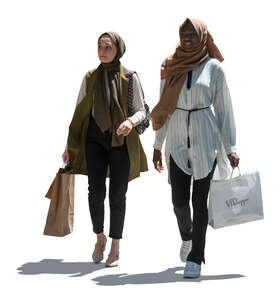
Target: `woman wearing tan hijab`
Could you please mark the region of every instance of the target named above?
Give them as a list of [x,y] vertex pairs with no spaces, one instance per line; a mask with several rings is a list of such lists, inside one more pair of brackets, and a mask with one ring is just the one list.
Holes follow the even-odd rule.
[[[125,215],[126,199],[126,194],[128,186],[128,181],[140,176],[140,172],[147,171],[147,161],[137,132],[134,127],[143,121],[146,114],[143,99],[143,95],[138,77],[135,73],[128,75],[128,71],[121,65],[119,60],[125,52],[125,43],[117,33],[107,31],[98,38],[98,56],[101,62],[97,69],[88,72],[83,80],[73,118],[69,127],[69,132],[66,149],[62,156],[63,160],[67,165],[64,172],[69,173],[88,175],[88,196],[90,213],[93,226],[93,230],[97,237],[97,241],[92,256],[94,262],[98,263],[102,261],[107,239],[103,232],[104,218],[104,201],[106,194],[106,187],[105,183],[106,177],[110,177],[109,197],[110,209],[110,229],[109,236],[112,240],[111,249],[105,265],[109,267],[117,266],[119,261],[119,243],[122,236]],[[130,111],[128,111],[128,91],[132,94],[132,100],[129,104]],[[133,91],[128,89],[129,84],[133,87]]]
[[[206,232],[208,221],[207,199],[211,180],[217,163],[220,177],[226,177],[228,173],[227,163],[230,162],[232,168],[238,167],[239,159],[235,147],[236,140],[235,133],[235,126],[231,100],[224,73],[221,64],[223,58],[205,24],[199,20],[187,18],[179,28],[180,42],[174,54],[170,56],[163,62],[161,70],[161,95],[158,103],[151,113],[153,128],[156,132],[153,160],[156,171],[163,171],[161,148],[166,137],[165,152],[165,158],[169,173],[169,181],[171,185],[173,206],[182,240],[180,255],[181,261],[186,262],[184,277],[195,278],[199,277],[201,272],[201,263],[205,262],[204,253]],[[189,202],[191,181],[193,181],[192,188],[192,196],[193,216],[191,217]]]

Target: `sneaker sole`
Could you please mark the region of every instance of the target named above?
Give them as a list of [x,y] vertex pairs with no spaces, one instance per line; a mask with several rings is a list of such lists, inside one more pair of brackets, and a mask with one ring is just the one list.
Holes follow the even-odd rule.
[[201,275],[185,275],[182,277],[186,278],[193,279],[201,277]]

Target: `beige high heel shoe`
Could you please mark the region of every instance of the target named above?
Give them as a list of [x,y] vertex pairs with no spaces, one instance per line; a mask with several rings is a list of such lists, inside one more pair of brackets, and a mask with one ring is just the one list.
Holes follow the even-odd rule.
[[115,255],[112,255],[110,253],[107,259],[105,264],[106,266],[107,267],[114,267],[118,266],[119,262],[119,253]]
[[103,254],[105,250],[106,244],[106,239],[105,242],[103,245],[98,245],[100,244],[96,243],[95,246],[92,256],[92,258],[94,263],[98,263],[102,261],[103,259]]

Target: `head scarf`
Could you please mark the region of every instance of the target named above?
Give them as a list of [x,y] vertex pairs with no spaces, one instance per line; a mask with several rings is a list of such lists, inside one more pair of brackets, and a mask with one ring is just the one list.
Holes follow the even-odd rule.
[[[98,72],[97,77],[94,95],[94,118],[98,126],[102,132],[108,132],[113,135],[111,147],[122,146],[124,142],[124,135],[117,136],[116,131],[119,126],[125,119],[123,112],[118,99],[120,94],[120,63],[119,59],[124,55],[126,49],[125,44],[123,40],[117,33],[113,32],[106,32],[99,36],[98,42],[103,36],[109,36],[112,41],[116,45],[117,51],[115,58],[111,62],[107,63],[101,63],[96,71]],[[110,91],[110,98],[107,97],[105,75],[107,78]]]
[[158,103],[152,111],[151,116],[154,131],[160,129],[164,124],[168,115],[174,112],[180,92],[188,72],[197,68],[207,60],[209,56],[217,59],[223,62],[223,57],[214,42],[212,37],[209,32],[206,25],[201,21],[197,19],[187,18],[179,29],[180,38],[186,24],[191,22],[199,39],[199,43],[195,46],[189,49],[183,48],[181,42],[177,47],[174,54],[166,58],[162,64],[161,69],[161,79],[166,79],[165,85]]
[[126,50],[126,47],[124,42],[122,38],[117,33],[113,32],[106,32],[102,34],[101,34],[99,38],[98,39],[98,43],[101,38],[102,37],[107,35],[108,36],[109,36],[112,41],[115,45],[117,49],[117,52],[115,57],[112,62],[108,63],[102,63],[103,67],[108,68],[112,67],[114,65],[119,65],[120,63],[119,59],[123,56]]

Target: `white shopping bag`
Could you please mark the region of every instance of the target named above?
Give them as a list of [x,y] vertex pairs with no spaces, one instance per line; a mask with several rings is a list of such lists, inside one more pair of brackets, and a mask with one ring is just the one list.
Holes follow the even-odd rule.
[[214,228],[218,228],[228,226],[235,225],[257,220],[264,218],[263,211],[261,188],[259,172],[257,171],[244,173],[241,175],[239,169],[239,176],[232,178],[225,180],[212,180],[211,182],[209,194],[209,205],[208,209],[209,215],[209,219],[208,224]]

